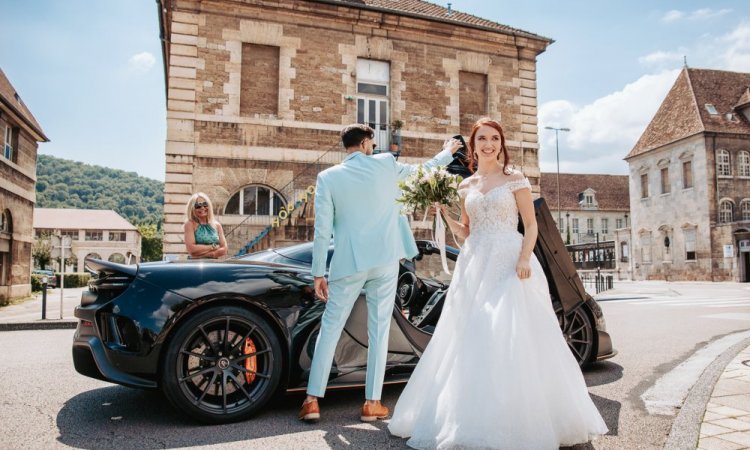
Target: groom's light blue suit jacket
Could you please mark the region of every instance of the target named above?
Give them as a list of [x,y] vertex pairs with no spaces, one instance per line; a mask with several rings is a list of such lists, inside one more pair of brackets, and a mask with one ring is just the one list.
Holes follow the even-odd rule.
[[[397,183],[416,170],[417,166],[399,163],[390,153],[367,156],[360,152],[354,152],[346,157],[342,163],[321,172],[317,178],[315,200],[315,226],[312,268],[312,276],[324,276],[330,240],[333,234],[334,252],[329,271],[329,281],[338,279],[406,258],[414,257],[418,252],[408,221],[400,212],[400,205],[395,202],[401,193]],[[426,168],[445,165],[453,161],[450,150],[444,150],[422,165]]]

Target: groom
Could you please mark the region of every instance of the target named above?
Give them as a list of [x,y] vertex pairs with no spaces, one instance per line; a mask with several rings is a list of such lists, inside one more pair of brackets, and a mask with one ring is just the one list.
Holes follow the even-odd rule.
[[[354,124],[344,128],[340,135],[347,154],[342,163],[321,172],[317,178],[315,201],[315,229],[313,249],[312,271],[316,296],[326,304],[316,345],[306,395],[298,419],[313,423],[321,417],[317,399],[324,396],[330,372],[335,349],[344,325],[361,290],[365,289],[368,311],[368,355],[366,381],[366,400],[361,412],[361,420],[367,422],[388,417],[389,409],[380,403],[387,353],[389,329],[395,299],[400,258],[413,258],[418,252],[411,230],[405,217],[401,216],[396,200],[400,195],[398,182],[416,170],[416,166],[398,163],[389,152],[371,156],[375,147],[373,130],[366,125]],[[456,139],[446,141],[441,152],[422,166],[429,168],[450,163],[453,155],[461,145]],[[325,277],[327,255],[332,234],[335,249],[330,266],[328,282]]]

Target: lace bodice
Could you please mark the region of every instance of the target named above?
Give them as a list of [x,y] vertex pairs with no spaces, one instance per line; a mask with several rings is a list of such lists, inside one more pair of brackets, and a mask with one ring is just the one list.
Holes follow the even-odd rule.
[[490,233],[488,234],[515,232],[518,226],[518,209],[513,192],[519,189],[532,188],[527,178],[510,181],[495,187],[484,193],[476,189],[469,190],[465,198],[465,207],[470,220],[470,235]]

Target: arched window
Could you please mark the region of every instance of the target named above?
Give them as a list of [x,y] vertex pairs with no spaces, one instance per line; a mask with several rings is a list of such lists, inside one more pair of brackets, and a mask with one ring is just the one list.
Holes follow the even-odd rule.
[[99,259],[100,260],[102,259],[100,255],[96,253],[88,253],[85,258]]
[[10,211],[6,209],[0,215],[0,232],[12,233],[12,220]]
[[719,223],[731,223],[733,219],[733,203],[729,200],[724,200],[720,202],[719,209]]
[[727,150],[722,149],[717,151],[717,162],[716,160],[717,168],[717,174],[720,176],[731,176],[731,166],[730,155]]
[[750,199],[745,199],[740,203],[741,219],[743,221],[750,221]]
[[746,151],[740,151],[738,155],[738,175],[742,177],[750,177],[750,152]]
[[114,253],[107,259],[111,262],[122,264],[125,264],[126,261],[125,256],[119,253]]
[[283,196],[279,193],[266,186],[260,185],[251,185],[243,187],[230,198],[225,207],[224,214],[229,215],[233,214],[246,215],[258,215],[262,216],[275,215],[279,213],[280,209],[285,203]]

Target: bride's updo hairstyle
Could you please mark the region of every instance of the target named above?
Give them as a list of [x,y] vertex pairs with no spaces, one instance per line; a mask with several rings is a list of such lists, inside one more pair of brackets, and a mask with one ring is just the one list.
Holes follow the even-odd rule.
[[[508,152],[505,145],[505,137],[501,126],[499,122],[493,119],[484,117],[478,120],[473,126],[468,145],[470,150],[468,155],[469,163],[468,168],[473,174],[477,169],[478,165],[476,153],[475,139],[478,129],[485,125],[493,128],[499,132],[501,147],[501,153],[503,156],[503,171],[505,174],[509,174],[507,167],[509,163],[509,159]],[[498,162],[500,158],[500,154],[498,154]]]

